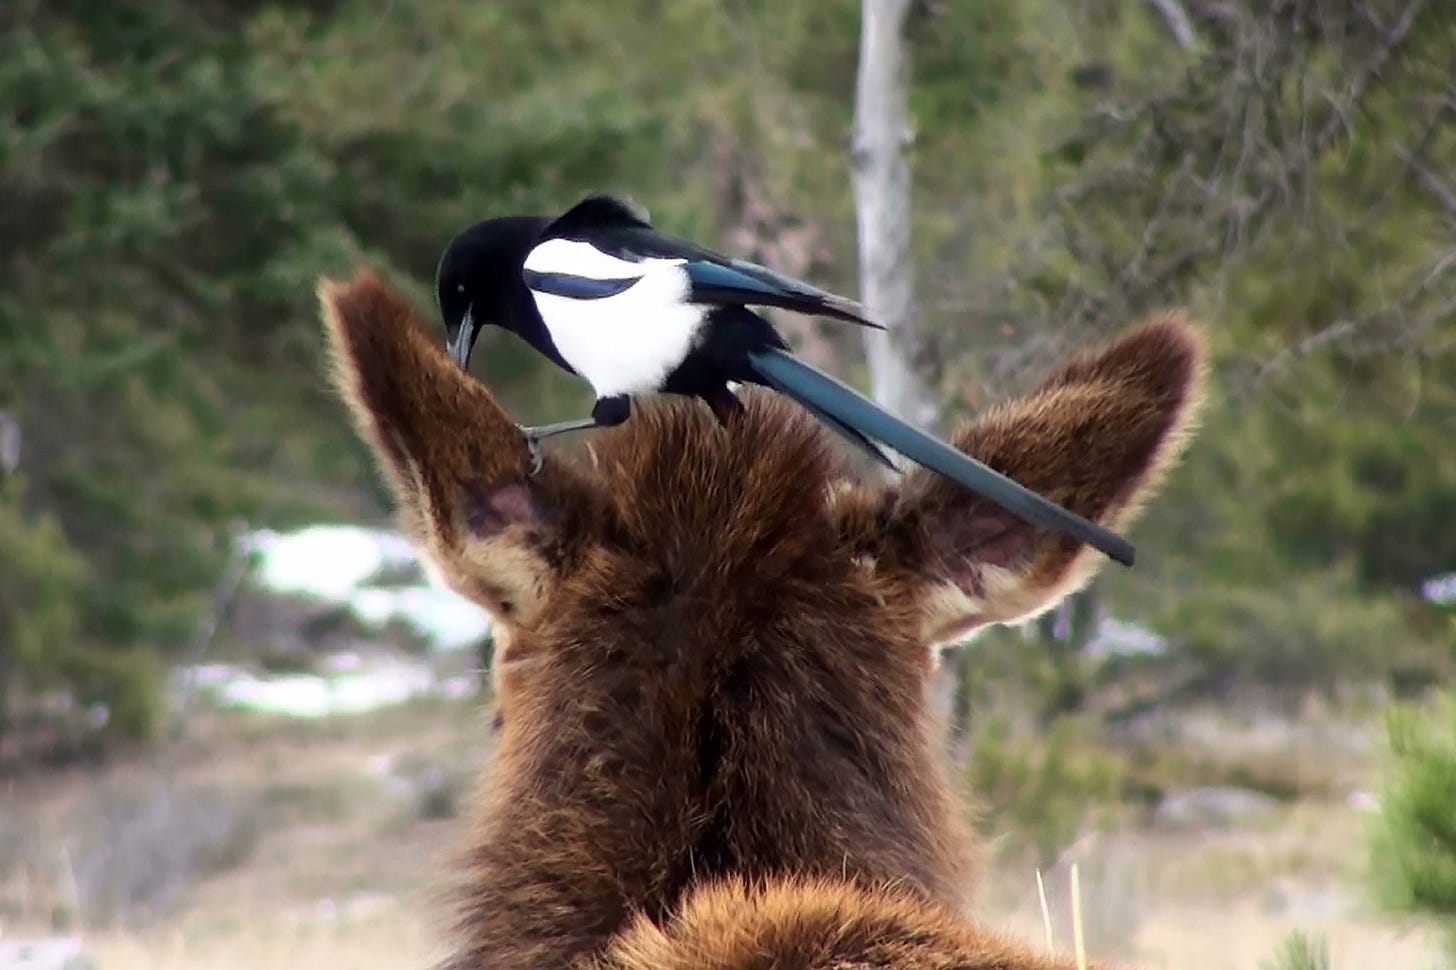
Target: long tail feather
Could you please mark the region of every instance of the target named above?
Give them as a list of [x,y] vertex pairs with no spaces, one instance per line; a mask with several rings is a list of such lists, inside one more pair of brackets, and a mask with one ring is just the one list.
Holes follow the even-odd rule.
[[[775,375],[756,368],[759,375],[766,384],[789,397],[870,457],[874,461],[892,471],[900,471],[891,459],[869,438],[858,430],[797,393],[794,385],[782,383]],[[749,359],[753,363],[753,354]]]
[[775,388],[817,414],[832,416],[831,426],[846,426],[859,435],[877,439],[905,456],[1009,510],[1030,524],[1063,532],[1090,545],[1126,566],[1133,566],[1136,550],[1125,538],[1050,501],[943,442],[889,414],[860,393],[783,350],[771,349],[749,354],[751,365]]

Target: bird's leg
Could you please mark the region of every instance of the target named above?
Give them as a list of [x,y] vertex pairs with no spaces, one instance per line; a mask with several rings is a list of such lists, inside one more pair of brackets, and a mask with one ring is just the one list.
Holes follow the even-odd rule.
[[592,428],[613,426],[623,423],[630,414],[630,399],[626,394],[597,399],[590,418],[571,419],[540,426],[517,426],[525,438],[531,459],[533,476],[541,470],[543,460],[539,447],[540,440],[558,435]]
[[619,425],[625,422],[630,415],[631,405],[630,398],[626,393],[612,396],[598,398],[593,407],[592,416],[597,425],[603,427],[609,427]]
[[733,392],[725,385],[721,385],[704,394],[703,396],[721,426],[727,427],[733,422],[740,420],[745,412],[745,407]]
[[538,444],[543,439],[565,433],[597,427],[597,422],[591,418],[582,418],[563,421],[541,426],[516,426],[525,438],[531,460],[531,475],[533,476],[539,472],[543,463],[543,459]]

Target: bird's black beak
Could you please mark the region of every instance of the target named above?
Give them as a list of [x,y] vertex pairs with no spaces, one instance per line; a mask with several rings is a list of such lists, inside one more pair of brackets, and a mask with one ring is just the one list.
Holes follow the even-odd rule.
[[468,366],[476,331],[476,324],[473,317],[473,306],[467,306],[454,338],[447,343],[447,351],[462,369],[468,370]]

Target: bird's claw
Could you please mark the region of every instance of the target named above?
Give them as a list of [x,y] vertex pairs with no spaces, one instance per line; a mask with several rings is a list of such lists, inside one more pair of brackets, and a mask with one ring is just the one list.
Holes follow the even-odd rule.
[[541,470],[543,466],[543,458],[538,439],[527,432],[524,436],[531,463],[529,477],[535,477]]

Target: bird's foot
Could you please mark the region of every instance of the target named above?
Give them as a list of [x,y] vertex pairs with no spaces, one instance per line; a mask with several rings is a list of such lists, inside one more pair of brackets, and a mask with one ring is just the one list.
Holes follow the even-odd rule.
[[563,421],[537,427],[516,425],[525,439],[531,462],[531,478],[539,473],[543,465],[543,457],[540,447],[540,440],[565,433],[597,427],[599,423],[595,418],[585,418]]
[[527,448],[531,464],[529,477],[535,477],[540,471],[543,465],[543,456],[541,451],[538,437],[533,433],[534,429],[518,425],[518,429],[522,432]]

